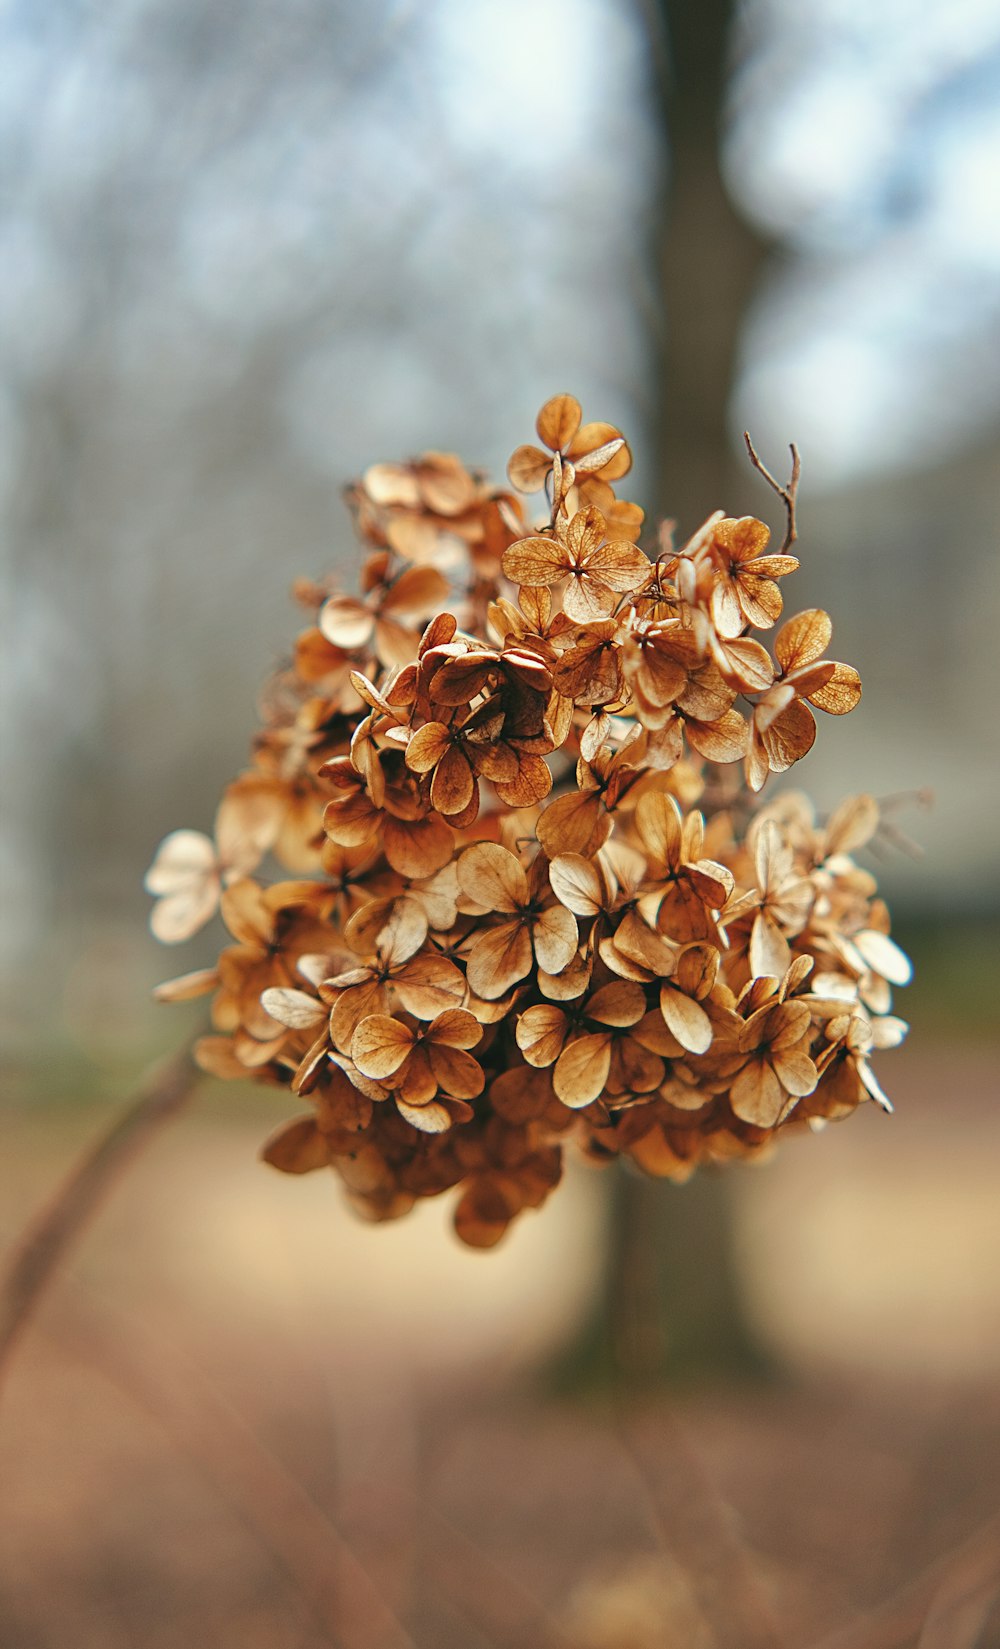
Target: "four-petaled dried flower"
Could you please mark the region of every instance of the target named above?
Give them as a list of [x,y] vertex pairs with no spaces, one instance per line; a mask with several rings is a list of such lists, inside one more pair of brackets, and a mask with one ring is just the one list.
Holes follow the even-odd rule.
[[333,1167],[356,1211],[375,1220],[401,1217],[418,1201],[457,1187],[456,1231],[471,1246],[492,1247],[523,1208],[538,1207],[559,1181],[566,1148],[681,1180],[702,1163],[760,1156],[781,1129],[841,1118],[867,1099],[889,1108],[870,1061],[906,1033],[891,1011],[891,989],[910,977],[872,876],[851,858],[879,828],[873,799],[849,798],[823,826],[795,793],[758,806],[754,792],[807,753],[816,736],[815,709],[844,715],[861,697],[856,671],[825,656],[832,628],[825,612],[807,609],[783,622],[770,653],[760,637],[783,616],[783,580],[794,571],[794,476],[785,547],[772,554],[763,522],[716,513],[677,551],[664,536],[654,560],[637,544],[643,513],[614,492],[632,462],[622,434],[561,394],[540,410],[536,444],[518,447],[507,473],[519,493],[545,493],[542,517],[447,453],[372,467],[348,493],[366,554],[357,597],[303,582],[296,592],[313,617],[267,692],[250,768],[225,789],[212,838],[183,829],[166,837],[147,879],[159,939],[185,940],[219,909],[232,937],[214,964],[160,987],[166,1001],[212,993],[213,1034],[198,1044],[201,1064],[220,1077],[250,1077],[299,1096],[308,1108],[267,1142],[265,1160],[289,1174]]

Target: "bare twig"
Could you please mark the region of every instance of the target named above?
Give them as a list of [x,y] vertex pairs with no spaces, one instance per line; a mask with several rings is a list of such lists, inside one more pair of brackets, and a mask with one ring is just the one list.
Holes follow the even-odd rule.
[[[268,1553],[289,1582],[298,1604],[338,1649],[417,1649],[413,1640],[328,1512],[268,1446],[222,1388],[171,1340],[132,1314],[127,1317],[89,1290],[85,1326],[78,1335],[69,1331],[72,1350],[140,1408],[217,1491]],[[60,1335],[65,1341],[68,1326],[60,1324]]]
[[630,1418],[619,1411],[618,1436],[645,1493],[652,1520],[663,1547],[684,1572],[708,1627],[719,1644],[740,1642],[741,1649],[778,1649],[788,1641],[759,1581],[754,1556],[742,1537],[738,1516],[714,1484],[683,1423],[662,1405],[656,1412],[658,1436],[670,1438],[670,1492],[648,1466],[648,1451]]
[[15,1345],[61,1262],[120,1175],[160,1128],[182,1109],[201,1077],[188,1047],[152,1069],[125,1111],[83,1156],[47,1207],[43,1208],[22,1234],[0,1280],[0,1378],[9,1360]]
[[749,432],[744,431],[744,438],[751,464],[782,501],[786,511],[787,523],[785,537],[779,553],[786,553],[797,538],[796,509],[797,492],[801,473],[801,460],[796,446],[791,443],[792,470],[788,485],[782,486],[762,462],[753,445]]

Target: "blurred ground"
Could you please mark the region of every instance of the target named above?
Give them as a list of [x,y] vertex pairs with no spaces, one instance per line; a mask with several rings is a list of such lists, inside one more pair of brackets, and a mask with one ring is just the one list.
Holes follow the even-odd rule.
[[[586,1170],[492,1256],[465,1253],[447,1237],[443,1206],[396,1226],[369,1230],[346,1215],[325,1175],[289,1181],[258,1166],[254,1152],[271,1119],[259,1096],[210,1087],[120,1184],[22,1345],[0,1407],[0,1643],[6,1649],[295,1648],[336,1642],[346,1649],[492,1649],[496,1645],[602,1649],[812,1644],[924,1574],[920,1620],[947,1579],[926,1571],[1000,1513],[1000,1228],[995,1165],[1000,1139],[995,1048],[913,1043],[883,1072],[898,1106],[893,1120],[870,1110],[818,1137],[789,1142],[769,1166],[739,1173],[737,1205],[746,1295],[780,1372],[770,1384],[725,1391],[691,1390],[637,1410],[558,1404],[543,1395],[537,1372],[571,1332],[594,1287],[602,1237],[602,1175]],[[101,1118],[97,1108],[9,1110],[0,1185],[7,1234],[42,1200]],[[988,1563],[972,1614],[960,1625],[877,1640],[929,1649],[1000,1645],[1000,1567]]]

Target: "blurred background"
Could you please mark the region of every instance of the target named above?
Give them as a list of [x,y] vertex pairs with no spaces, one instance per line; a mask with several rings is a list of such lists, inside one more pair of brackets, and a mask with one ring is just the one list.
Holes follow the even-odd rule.
[[[353,1223],[327,1179],[281,1180],[254,1159],[279,1110],[258,1092],[210,1086],[117,1189],[20,1349],[0,1405],[0,1644],[9,1649],[231,1646],[456,1649],[918,1645],[932,1649],[999,1646],[1000,1195],[995,968],[1000,900],[1000,764],[992,680],[1000,606],[1000,9],[995,0],[702,0],[368,0],[6,0],[0,7],[0,534],[3,562],[0,1012],[4,1043],[0,1233],[8,1246],[154,1057],[181,1041],[194,1020],[148,1001],[155,981],[213,960],[213,931],[171,955],[149,937],[142,875],[168,829],[210,827],[221,785],[244,764],[258,683],[302,623],[287,586],[356,559],[340,489],[373,460],[451,447],[498,475],[548,395],[566,389],[629,435],[637,461],[629,495],[690,531],[714,507],[780,518],[741,450],[744,427],[778,475],[795,440],[804,459],[794,608],[823,604],[866,692],[857,715],[825,724],[796,780],[824,807],[857,789],[902,799],[893,820],[914,841],[877,867],[918,976],[897,1005],[915,1031],[880,1073],[898,1108],[783,1149],[770,1166],[683,1188],[622,1186],[584,1168],[492,1256],[458,1250],[442,1206],[378,1231]],[[645,1207],[668,1354],[642,1399],[600,1379],[622,1248],[621,1197]]]

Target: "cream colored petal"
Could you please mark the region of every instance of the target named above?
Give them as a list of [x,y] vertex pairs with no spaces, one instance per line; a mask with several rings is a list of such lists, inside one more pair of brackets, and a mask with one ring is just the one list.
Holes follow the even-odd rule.
[[556,896],[566,908],[581,917],[593,917],[602,910],[605,898],[605,890],[599,871],[592,861],[578,854],[561,854],[551,861],[548,870],[550,884]]
[[357,599],[348,597],[333,597],[324,604],[318,616],[318,625],[324,637],[335,646],[347,652],[353,652],[365,647],[370,642],[374,628],[374,618],[372,612]]
[[663,1018],[670,1032],[687,1051],[697,1054],[704,1054],[712,1043],[712,1025],[702,1005],[681,992],[666,982],[660,989],[660,1007]]
[[767,976],[782,978],[790,962],[790,950],[788,942],[769,913],[761,910],[755,918],[750,938],[749,957],[753,977]]
[[328,1011],[320,1001],[304,992],[294,989],[282,987],[270,987],[262,992],[261,1001],[266,1013],[281,1024],[293,1029],[304,1029],[313,1027],[328,1017]]
[[910,960],[897,944],[887,935],[871,928],[853,935],[853,943],[870,969],[891,984],[903,987],[911,982],[913,970]]
[[145,878],[145,888],[151,895],[164,896],[188,890],[192,886],[214,876],[217,868],[216,848],[211,839],[203,833],[185,829],[171,832],[159,846],[156,857]]
[[555,904],[540,912],[531,922],[531,941],[539,967],[549,974],[559,974],[577,955],[578,935],[576,921],[572,913],[562,905]]

